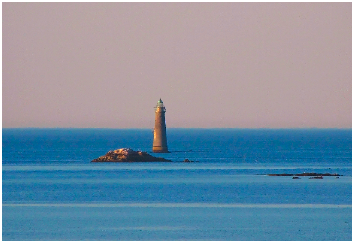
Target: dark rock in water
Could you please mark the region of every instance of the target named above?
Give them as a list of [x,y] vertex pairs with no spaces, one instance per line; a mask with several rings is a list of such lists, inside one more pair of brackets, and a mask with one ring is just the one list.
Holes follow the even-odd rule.
[[302,176],[340,176],[339,174],[335,173],[334,174],[328,173],[307,173],[305,172],[301,174],[297,174],[295,175]]
[[91,161],[92,162],[173,162],[170,160],[158,157],[155,157],[151,155],[146,152],[139,151],[135,151],[129,148],[122,148],[112,151],[110,151],[105,155]]
[[188,159],[186,159],[182,162],[192,162]]
[[294,174],[287,174],[283,173],[285,174],[268,174],[268,176],[294,176]]
[[303,172],[305,173],[295,174],[268,174],[268,176],[314,176],[312,177],[321,176],[342,176],[336,173],[332,174],[328,173],[309,173]]

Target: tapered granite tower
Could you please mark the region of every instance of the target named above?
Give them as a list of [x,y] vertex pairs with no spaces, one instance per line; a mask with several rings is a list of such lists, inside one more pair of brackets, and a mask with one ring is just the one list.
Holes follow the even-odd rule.
[[169,153],[167,145],[166,128],[165,118],[165,114],[166,110],[161,99],[161,97],[155,108],[155,124],[154,133],[153,148],[153,152],[156,153]]

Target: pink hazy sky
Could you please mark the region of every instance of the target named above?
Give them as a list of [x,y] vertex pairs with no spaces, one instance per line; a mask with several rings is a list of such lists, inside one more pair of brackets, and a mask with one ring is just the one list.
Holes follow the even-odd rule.
[[274,128],[327,127],[350,128],[352,121],[352,2],[342,3],[2,3],[3,19],[2,119],[3,127],[65,127],[154,128],[154,106],[161,97],[166,107],[166,127],[191,127]]

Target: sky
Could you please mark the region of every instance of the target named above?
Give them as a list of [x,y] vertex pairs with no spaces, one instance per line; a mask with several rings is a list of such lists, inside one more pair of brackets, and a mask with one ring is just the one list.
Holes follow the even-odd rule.
[[352,3],[129,3],[8,3],[2,3],[2,127],[143,128],[154,128],[154,108],[161,97],[166,108],[166,128],[352,128]]

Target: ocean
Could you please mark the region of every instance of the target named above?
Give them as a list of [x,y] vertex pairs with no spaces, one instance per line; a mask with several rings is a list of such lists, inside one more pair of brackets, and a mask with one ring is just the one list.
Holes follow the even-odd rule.
[[[2,129],[2,240],[8,241],[37,240],[70,240],[74,241],[89,240],[146,240],[150,241],[167,240],[187,240],[214,241],[225,240],[240,241],[245,240],[258,241],[269,240],[344,241],[352,240],[352,129],[191,129],[173,128],[167,129],[167,140],[170,153],[162,154],[152,154],[153,131],[149,129]],[[169,159],[174,162],[120,163],[93,163],[89,161],[117,148],[128,148],[145,151],[155,156]],[[337,173],[342,176],[327,176],[322,179],[310,179],[304,176],[297,179],[287,176],[266,176],[275,173],[300,173],[304,172],[327,173]],[[186,163],[184,158],[195,162]]]

